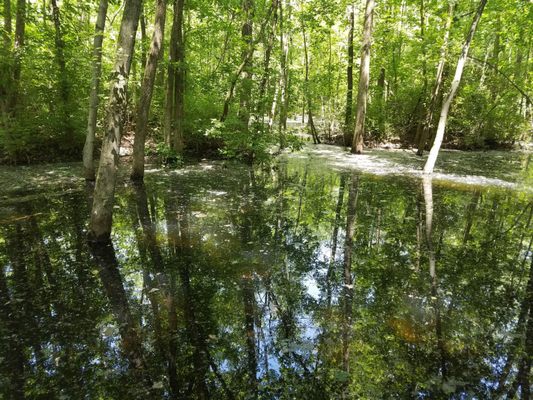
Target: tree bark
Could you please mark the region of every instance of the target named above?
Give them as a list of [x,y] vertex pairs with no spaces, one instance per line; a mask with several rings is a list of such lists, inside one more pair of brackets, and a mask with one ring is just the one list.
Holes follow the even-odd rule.
[[450,32],[453,19],[455,4],[455,0],[450,0],[447,19],[446,23],[443,43],[440,50],[440,59],[437,68],[437,72],[434,85],[426,112],[421,134],[417,143],[417,155],[422,156],[429,136],[430,129],[431,131],[434,112],[435,107],[441,91],[443,80],[445,64]]
[[350,135],[352,128],[353,99],[353,74],[354,52],[354,18],[355,20],[354,11],[354,5],[352,4],[350,9],[349,22],[348,45],[348,55],[347,78],[347,93],[346,98],[345,121],[344,127],[345,135],[346,136]]
[[7,113],[7,109],[11,79],[11,49],[12,23],[11,4],[11,0],[4,0],[4,5],[3,16],[4,24],[3,35],[4,47],[2,50],[2,60],[0,63],[0,112]]
[[[291,41],[290,32],[286,35],[284,25],[285,21],[283,11],[283,0],[279,0],[280,30],[280,47],[281,51],[280,64],[281,75],[280,84],[280,100],[279,105],[280,109],[279,114],[279,128],[280,148],[284,148],[285,144],[284,142],[283,133],[286,129],[287,125],[287,120],[289,101],[289,95],[288,91],[289,89],[290,67],[290,43]],[[287,21],[290,21],[291,17],[291,13],[290,2],[287,1]]]
[[361,58],[359,82],[356,114],[356,118],[354,134],[351,153],[361,154],[363,150],[363,141],[367,103],[370,74],[370,54],[372,34],[373,10],[375,6],[375,0],[367,0],[365,11],[363,35],[363,43],[361,53]]
[[246,131],[247,130],[250,116],[250,106],[252,86],[252,63],[254,50],[253,37],[253,0],[242,0],[242,7],[245,18],[241,31],[241,39],[243,43],[242,48],[242,58],[245,62],[243,70],[243,78],[241,83],[240,98],[239,117]]
[[65,44],[63,38],[61,26],[60,11],[56,0],[51,0],[52,8],[52,14],[54,23],[55,33],[54,39],[55,41],[56,59],[59,69],[59,74],[58,79],[60,87],[60,96],[63,103],[65,114],[64,118],[68,118],[67,108],[69,105],[69,88],[65,57],[64,53],[65,49]]
[[[422,105],[420,108],[420,115],[417,119],[416,134],[413,143],[418,144],[423,130],[425,112],[425,98],[428,84],[427,71],[427,50],[425,32],[426,18],[425,5],[424,0],[420,0],[419,8],[420,24],[420,41],[422,56],[422,70],[423,84],[420,97]],[[416,114],[416,107],[415,112]]]
[[481,0],[476,13],[474,17],[468,34],[463,46],[461,54],[459,58],[450,91],[444,102],[442,107],[438,126],[434,142],[424,168],[424,174],[432,174],[434,167],[444,136],[449,110],[452,102],[457,92],[468,55],[469,48],[485,6],[488,0]]
[[314,123],[312,111],[312,102],[309,85],[309,61],[307,41],[305,27],[305,26],[302,20],[302,29],[304,48],[304,62],[305,68],[304,89],[304,93],[306,98],[307,104],[308,122],[308,126],[313,139],[313,144],[319,144],[320,140]]
[[23,48],[25,44],[25,33],[26,11],[26,0],[17,0],[14,47],[13,70],[13,75],[10,93],[11,94],[8,108],[13,113],[18,101],[21,71],[21,61]]
[[266,105],[266,101],[265,96],[270,76],[270,63],[274,42],[277,19],[278,0],[273,0],[271,5],[273,14],[270,29],[267,33],[264,42],[265,51],[264,52],[264,69],[262,78],[259,87],[259,92],[257,108],[257,112],[264,125],[264,117]]
[[106,120],[106,132],[103,143],[96,183],[89,227],[89,238],[94,241],[106,241],[110,238],[116,181],[116,177],[119,161],[119,155],[125,111],[127,104],[127,87],[134,46],[135,36],[139,19],[141,0],[126,0],[119,34],[117,50],[108,106],[108,112]]
[[173,6],[173,22],[171,32],[169,52],[169,64],[167,74],[167,87],[165,117],[165,142],[177,153],[183,152],[183,129],[184,107],[185,66],[185,48],[183,23],[184,7],[184,0],[175,0]]
[[4,30],[3,34],[4,40],[4,45],[6,49],[10,49],[11,45],[12,23],[11,4],[11,0],[4,0],[4,7],[3,14],[4,22]]
[[184,20],[184,0],[178,0],[178,19],[177,44],[177,66],[175,82],[176,87],[175,90],[175,134],[173,142],[173,148],[177,153],[181,153],[183,151],[184,143],[184,126],[183,122],[184,118],[184,110],[185,76],[186,72],[185,63],[185,43]]
[[133,148],[133,163],[131,177],[134,180],[142,181],[144,176],[144,166],[145,144],[149,114],[152,97],[155,78],[164,36],[164,31],[166,12],[166,0],[159,0],[157,1],[153,35],[144,71],[144,74],[141,86],[141,94],[137,112],[136,129]]
[[100,0],[99,8],[95,28],[95,34],[93,42],[93,60],[92,69],[91,88],[89,100],[89,111],[85,144],[83,150],[83,154],[84,176],[86,180],[91,181],[95,180],[94,155],[94,144],[97,120],[97,113],[99,101],[99,89],[101,76],[102,54],[102,49],[103,37],[108,6],[108,0]]

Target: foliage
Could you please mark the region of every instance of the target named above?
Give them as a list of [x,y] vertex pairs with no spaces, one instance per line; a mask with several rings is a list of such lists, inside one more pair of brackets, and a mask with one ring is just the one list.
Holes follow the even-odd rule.
[[181,167],[184,162],[182,155],[178,154],[175,150],[165,143],[160,141],[153,150],[149,149],[147,153],[149,155],[155,156],[160,164],[161,164],[173,167]]
[[[328,142],[338,142],[345,123],[348,13],[352,4],[343,0],[303,2],[257,0],[253,2],[254,13],[247,14],[244,1],[185,0],[185,60],[180,66],[185,71],[183,127],[186,151],[202,155],[217,153],[225,157],[262,161],[272,145],[290,139],[290,132],[302,114],[312,113],[320,136]],[[60,73],[51,2],[27,2],[24,46],[15,50],[16,1],[11,0],[11,32],[5,30],[0,52],[0,95],[0,162],[24,162],[79,158],[85,133],[92,58],[92,42],[97,5],[95,1],[59,2],[61,35],[64,44],[65,74]],[[533,30],[530,4],[519,0],[496,0],[489,3],[475,36],[464,78],[450,116],[446,139],[449,146],[466,149],[504,147],[530,140],[531,99],[531,61],[529,32]],[[366,136],[366,142],[376,143],[397,140],[408,146],[412,145],[426,113],[443,42],[447,5],[441,2],[387,0],[379,3],[375,12]],[[109,79],[120,22],[120,3],[111,1],[104,35],[103,66],[98,132],[101,136]],[[129,121],[134,119],[144,67],[142,61],[148,51],[155,7],[148,1],[143,14],[145,33],[140,33],[130,75]],[[471,1],[458,3],[447,50],[445,79],[441,96],[448,90],[455,61],[475,4]],[[151,126],[164,128],[168,92],[167,84],[168,55],[159,64],[151,111]],[[357,88],[363,5],[356,3],[354,34],[354,88]],[[237,74],[244,57],[243,25],[252,25],[253,52],[246,67]],[[164,49],[169,49],[172,20],[169,9],[165,33]],[[219,120],[228,97],[228,116],[223,127],[216,127],[211,120]],[[309,76],[305,80],[304,31],[308,50]],[[13,71],[20,55],[21,81],[14,82]],[[15,91],[17,95],[16,105],[10,109],[8,100]],[[70,94],[67,103],[61,98],[64,86]],[[3,12],[0,21],[5,28],[8,16]],[[251,116],[248,122],[239,121],[245,115]]]
[[262,124],[254,123],[247,129],[241,129],[242,122],[236,118],[227,120],[223,123],[217,120],[212,120],[212,126],[206,130],[206,136],[212,138],[219,139],[223,142],[220,152],[223,156],[232,159],[238,159],[249,163],[256,162],[260,163],[266,161],[269,156],[269,151],[274,143],[275,138],[268,134]]

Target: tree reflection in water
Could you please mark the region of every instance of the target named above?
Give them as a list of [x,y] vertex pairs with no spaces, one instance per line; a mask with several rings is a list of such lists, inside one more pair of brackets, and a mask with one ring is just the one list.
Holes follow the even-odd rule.
[[489,187],[452,187],[437,181],[351,174],[293,160],[268,169],[215,166],[211,169],[189,168],[183,175],[160,172],[146,176],[146,185],[119,188],[113,242],[95,247],[85,242],[88,191],[81,190],[59,197],[43,193],[21,199],[6,199],[0,206],[0,397],[8,399],[38,398],[309,399],[340,398],[530,398],[533,345],[533,274],[531,251],[533,206],[526,193]]

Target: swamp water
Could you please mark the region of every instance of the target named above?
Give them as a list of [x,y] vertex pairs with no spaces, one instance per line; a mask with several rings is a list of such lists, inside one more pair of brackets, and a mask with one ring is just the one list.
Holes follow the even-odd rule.
[[[156,398],[195,399],[287,399],[488,398],[529,396],[533,342],[532,192],[526,181],[531,169],[511,176],[521,161],[504,159],[485,174],[494,181],[462,177],[449,179],[442,172],[433,182],[409,172],[418,159],[394,154],[376,168],[371,156],[358,170],[343,167],[350,156],[329,153],[326,147],[313,152],[284,157],[270,168],[250,168],[239,164],[203,162],[177,170],[149,170],[144,187],[131,186],[124,175],[117,189],[112,246],[89,246],[85,240],[92,190],[82,185],[79,165],[0,169],[0,267],[0,399],[113,399]],[[450,152],[444,159],[450,167],[469,165]],[[388,175],[387,164],[402,162],[404,175]],[[479,171],[487,160],[470,160]]]

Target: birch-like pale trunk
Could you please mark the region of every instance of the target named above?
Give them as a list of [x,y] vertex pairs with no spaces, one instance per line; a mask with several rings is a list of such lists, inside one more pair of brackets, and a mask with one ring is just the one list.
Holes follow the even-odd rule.
[[100,0],[99,8],[95,28],[95,34],[93,44],[93,62],[92,69],[91,88],[89,100],[89,111],[85,144],[83,150],[84,178],[89,181],[95,181],[94,154],[94,143],[96,131],[97,117],[97,113],[99,101],[99,89],[101,76],[102,54],[102,49],[103,37],[108,6],[108,0]]
[[363,142],[367,104],[370,73],[370,55],[372,35],[373,11],[375,7],[375,0],[367,0],[365,10],[363,34],[363,40],[361,52],[361,59],[358,92],[356,114],[356,119],[352,147],[351,153],[361,154],[363,150]]
[[143,79],[141,84],[140,97],[137,113],[136,128],[133,149],[133,163],[131,177],[132,180],[142,181],[144,176],[144,167],[145,145],[150,107],[157,68],[163,42],[166,13],[166,0],[157,0],[156,12],[152,39],[144,71]]
[[443,43],[440,50],[440,56],[434,86],[426,112],[425,119],[423,124],[422,131],[417,144],[417,155],[422,156],[429,136],[429,131],[431,130],[434,113],[434,110],[442,88],[445,64],[450,32],[453,19],[455,5],[455,1],[451,0],[449,4],[448,14],[446,23]]
[[141,0],[126,0],[119,34],[113,77],[111,81],[109,102],[107,107],[108,111],[105,126],[105,136],[103,140],[102,148],[94,194],[94,197],[89,226],[89,237],[91,241],[105,242],[109,240],[111,232],[116,181],[119,159],[120,145],[127,103],[127,87],[140,11],[141,7]]
[[468,55],[469,48],[478,24],[486,4],[488,0],[480,0],[478,8],[474,17],[467,36],[463,46],[461,54],[459,58],[450,91],[442,106],[439,122],[434,142],[423,170],[425,174],[432,174],[444,136],[450,107],[453,100],[457,92]]

